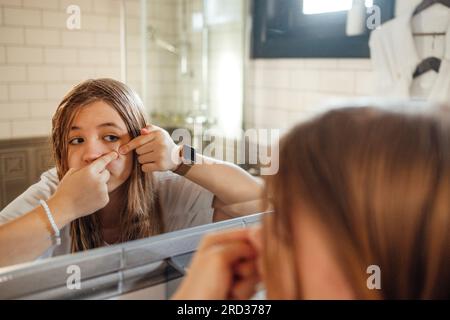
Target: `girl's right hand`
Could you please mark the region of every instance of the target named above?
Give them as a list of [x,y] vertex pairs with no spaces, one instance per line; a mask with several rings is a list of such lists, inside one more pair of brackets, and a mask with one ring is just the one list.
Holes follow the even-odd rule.
[[107,183],[110,177],[110,173],[105,167],[112,161],[118,158],[118,153],[114,151],[100,157],[84,168],[78,169],[71,168],[65,175],[59,184],[56,191],[50,200],[60,203],[66,215],[69,215],[72,220],[88,215],[104,207],[109,201]]
[[172,298],[176,300],[201,300],[236,299],[249,299],[253,296],[260,281],[260,274],[258,264],[258,257],[260,249],[254,242],[253,237],[254,229],[239,229],[213,234],[207,235],[201,242],[184,279],[177,291]]

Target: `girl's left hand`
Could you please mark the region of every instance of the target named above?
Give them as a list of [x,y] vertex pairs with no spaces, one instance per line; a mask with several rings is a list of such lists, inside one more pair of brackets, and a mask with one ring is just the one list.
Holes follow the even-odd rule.
[[180,151],[180,147],[175,144],[168,132],[161,128],[153,125],[149,125],[141,130],[141,135],[133,139],[129,142],[119,148],[119,153],[126,154],[135,149],[136,151],[138,161],[141,165],[142,171],[146,172],[175,170],[181,162]]

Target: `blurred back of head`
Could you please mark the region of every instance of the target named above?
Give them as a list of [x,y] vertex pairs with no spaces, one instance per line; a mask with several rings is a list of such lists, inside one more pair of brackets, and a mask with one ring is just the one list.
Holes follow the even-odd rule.
[[[358,298],[411,299],[449,298],[450,290],[450,130],[448,121],[450,113],[442,109],[441,113],[435,114],[394,112],[368,107],[335,109],[309,122],[296,126],[282,140],[280,146],[280,167],[277,175],[268,177],[267,192],[274,206],[273,224],[269,226],[282,246],[295,251],[295,222],[307,214],[319,221],[328,234],[338,262]],[[369,265],[380,266],[382,282],[381,290],[368,290],[366,281],[368,277],[366,270]],[[312,209],[307,212],[300,212],[294,208],[300,201]]]

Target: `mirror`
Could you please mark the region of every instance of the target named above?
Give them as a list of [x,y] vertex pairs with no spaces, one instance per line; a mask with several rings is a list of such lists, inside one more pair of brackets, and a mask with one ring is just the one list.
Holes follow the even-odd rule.
[[[1,229],[15,221],[15,231],[23,233],[24,228],[46,228],[53,234],[51,217],[61,225],[60,212],[76,211],[68,202],[39,205],[39,200],[51,198],[60,183],[51,149],[61,152],[60,165],[79,169],[133,139],[117,142],[130,134],[134,121],[111,106],[114,99],[87,104],[81,111],[66,114],[70,121],[61,116],[54,123],[62,128],[58,137],[67,144],[67,154],[60,145],[54,148],[49,139],[52,125],[52,117],[63,97],[79,83],[92,78],[111,78],[126,84],[139,95],[144,107],[143,114],[151,124],[158,126],[177,143],[190,145],[201,155],[236,163],[249,172],[245,179],[258,175],[257,163],[238,162],[241,153],[247,154],[243,129],[244,81],[244,58],[246,54],[246,18],[249,2],[238,0],[215,0],[201,1],[179,0],[109,0],[93,1],[64,0],[42,3],[38,1],[11,1],[0,4],[3,19],[0,23],[0,98],[2,102],[0,137],[0,166],[1,170],[0,217]],[[22,250],[19,243],[4,259],[1,266],[64,255],[74,251],[104,246],[256,213],[261,209],[258,199],[249,197],[236,201],[218,198],[206,187],[214,185],[204,178],[190,178],[169,172],[176,167],[150,174],[154,182],[151,187],[134,176],[140,168],[137,164],[138,153],[135,149],[129,158],[115,168],[107,167],[109,199],[108,205],[87,215],[76,223],[66,221],[61,229],[61,245],[53,247],[48,239],[41,243],[29,242],[41,253],[15,259]],[[126,225],[127,235],[117,236],[108,217],[99,214],[105,207],[116,215],[121,229]],[[153,208],[154,216],[129,218],[131,209],[135,213],[144,208]],[[2,243],[13,244],[15,232],[1,234]],[[77,188],[91,191],[88,179],[79,178]],[[140,103],[131,93],[124,105]],[[238,193],[238,186],[227,186],[226,192]],[[125,209],[122,201],[125,194],[131,199]],[[97,150],[116,142],[114,149]],[[77,152],[86,146],[92,147],[82,155]],[[114,126],[123,128],[121,133],[114,134]],[[34,212],[34,218],[24,219],[28,212]],[[99,127],[108,127],[109,132],[99,132]],[[96,229],[97,237],[85,236]],[[60,138],[66,128],[68,139]],[[73,235],[79,236],[74,246]],[[134,136],[144,136],[141,130]],[[151,207],[142,204],[149,200]],[[127,175],[120,177],[127,170]]]

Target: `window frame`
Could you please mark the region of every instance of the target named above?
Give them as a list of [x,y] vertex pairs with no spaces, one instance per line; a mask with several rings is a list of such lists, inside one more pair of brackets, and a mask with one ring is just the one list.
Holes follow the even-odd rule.
[[[251,59],[263,58],[370,58],[369,41],[370,31],[367,27],[365,33],[359,36],[347,36],[345,32],[347,11],[307,15],[303,14],[303,1],[299,0],[252,0],[252,32]],[[381,19],[382,23],[393,18],[395,11],[395,0],[374,0],[374,5],[378,5],[381,9]],[[278,14],[268,18],[268,5],[273,5],[277,6],[272,10]],[[299,17],[294,15],[296,11],[301,13]]]

